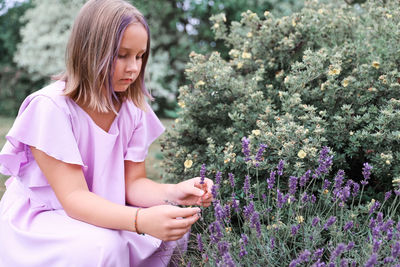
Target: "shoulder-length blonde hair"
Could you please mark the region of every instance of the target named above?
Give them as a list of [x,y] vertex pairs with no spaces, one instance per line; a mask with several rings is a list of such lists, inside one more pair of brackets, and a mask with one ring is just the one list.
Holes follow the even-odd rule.
[[[66,56],[66,71],[59,78],[66,81],[65,95],[69,96],[77,103],[83,104],[89,108],[102,112],[112,111],[116,113],[116,109],[114,103],[128,99],[133,101],[135,105],[144,110],[145,110],[145,96],[152,98],[145,86],[144,78],[145,74],[145,68],[148,60],[150,49],[150,33],[148,25],[143,16],[134,6],[122,0],[89,0],[81,9],[74,23],[70,37],[67,45]],[[117,58],[120,44],[124,31],[132,23],[139,23],[143,25],[147,32],[148,38],[146,51],[143,55],[141,70],[139,75],[135,82],[131,84],[125,92],[115,92],[112,83],[112,78],[114,70],[114,63]]]

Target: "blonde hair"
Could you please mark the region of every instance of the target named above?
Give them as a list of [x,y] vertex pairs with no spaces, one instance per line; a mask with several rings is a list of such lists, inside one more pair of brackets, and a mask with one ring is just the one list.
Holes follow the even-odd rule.
[[[64,93],[76,102],[81,103],[92,109],[102,112],[112,111],[116,114],[115,101],[119,102],[128,99],[133,101],[135,105],[144,110],[145,110],[145,96],[152,98],[145,86],[144,77],[144,73],[150,50],[150,35],[149,28],[142,14],[132,5],[122,0],[89,0],[81,9],[74,23],[70,37],[67,45],[66,56],[66,71],[59,78],[66,81],[66,87]],[[139,76],[129,87],[125,92],[115,92],[112,83],[112,78],[114,70],[114,62],[118,56],[118,52],[123,33],[128,26],[133,23],[139,23],[143,25],[146,30],[148,35],[146,52],[143,55],[142,64]]]

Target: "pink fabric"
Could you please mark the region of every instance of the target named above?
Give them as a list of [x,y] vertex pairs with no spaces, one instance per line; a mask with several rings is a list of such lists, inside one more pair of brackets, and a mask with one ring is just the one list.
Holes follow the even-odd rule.
[[130,232],[104,229],[70,218],[65,212],[31,154],[29,146],[34,146],[49,155],[64,162],[81,165],[89,188],[93,192],[113,202],[125,205],[124,160],[140,162],[146,158],[148,147],[165,129],[149,106],[146,112],[136,107],[131,101],[125,101],[122,105],[119,113],[112,124],[110,130],[106,132],[95,124],[88,114],[69,98],[62,95],[65,84],[59,80],[27,97],[22,104],[14,124],[6,137],[7,141],[0,154],[0,172],[12,176],[6,183],[7,189],[0,203],[0,266],[166,266],[175,250],[185,250],[187,237],[177,242],[164,242],[148,235],[142,236]]

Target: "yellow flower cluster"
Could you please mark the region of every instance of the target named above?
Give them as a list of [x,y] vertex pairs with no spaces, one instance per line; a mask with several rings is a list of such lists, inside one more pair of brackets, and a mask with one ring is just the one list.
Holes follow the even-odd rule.
[[252,54],[248,52],[243,52],[242,54],[242,58],[247,59],[251,59],[252,58]]
[[339,68],[333,67],[332,64],[329,68],[328,75],[332,76],[335,75],[339,75],[341,71],[341,69]]
[[307,154],[304,150],[300,150],[297,155],[298,155],[298,157],[302,159],[306,157],[307,155]]
[[196,89],[197,88],[201,86],[205,85],[205,82],[201,80],[199,81],[195,84]]
[[193,161],[189,159],[185,161],[184,164],[185,169],[188,169],[192,167],[193,163]]
[[380,63],[376,61],[373,61],[372,64],[373,67],[377,69],[381,68],[380,67]]

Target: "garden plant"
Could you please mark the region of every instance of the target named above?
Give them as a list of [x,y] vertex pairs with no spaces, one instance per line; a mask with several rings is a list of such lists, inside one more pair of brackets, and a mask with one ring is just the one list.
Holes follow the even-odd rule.
[[225,25],[225,14],[215,15],[211,18],[216,39],[223,40],[230,50],[228,59],[223,58],[217,51],[205,55],[192,53],[185,72],[191,84],[180,88],[179,103],[181,110],[173,128],[164,139],[164,163],[166,180],[178,181],[185,177],[198,174],[203,164],[207,167],[207,176],[216,178],[214,210],[204,212],[202,221],[194,231],[196,247],[201,253],[190,250],[187,258],[192,258],[191,262],[207,266],[219,266],[260,264],[269,266],[302,265],[327,266],[400,265],[399,238],[400,119],[400,5],[397,0],[382,1],[368,1],[360,5],[348,5],[343,1],[309,1],[301,11],[279,19],[266,10],[262,18],[250,11],[244,12],[240,21]]

